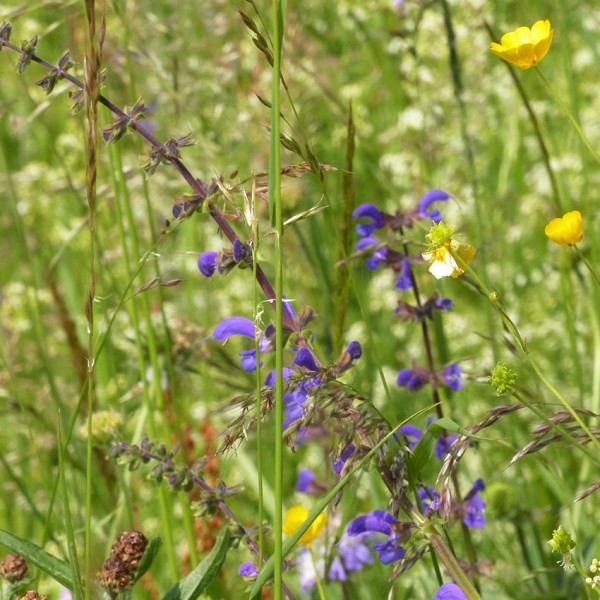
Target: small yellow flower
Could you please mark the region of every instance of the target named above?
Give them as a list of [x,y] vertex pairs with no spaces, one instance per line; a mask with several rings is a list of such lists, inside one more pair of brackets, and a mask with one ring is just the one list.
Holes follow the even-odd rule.
[[[297,505],[288,509],[284,516],[284,521],[282,529],[285,534],[289,536],[293,535],[306,520],[309,514],[308,509],[301,505]],[[322,512],[310,526],[308,530],[301,536],[299,543],[310,546],[312,542],[322,531],[326,524],[326,515]]]
[[442,221],[433,225],[426,237],[431,241],[430,250],[422,254],[423,259],[430,262],[429,271],[438,279],[449,276],[455,278],[464,273],[464,269],[458,264],[452,255],[453,252],[458,255],[464,262],[468,262],[474,257],[476,250],[473,246],[456,241],[450,238],[456,228],[446,226]]
[[582,214],[576,210],[566,213],[563,217],[555,218],[546,225],[545,230],[545,234],[553,241],[558,244],[566,246],[570,246],[580,241],[583,237]]
[[544,58],[550,47],[553,37],[553,32],[549,20],[540,21],[535,22],[531,28],[525,27],[520,27],[513,32],[509,32],[503,35],[500,44],[493,42],[491,44],[491,50],[501,58],[514,65],[522,69],[527,69],[535,65]]

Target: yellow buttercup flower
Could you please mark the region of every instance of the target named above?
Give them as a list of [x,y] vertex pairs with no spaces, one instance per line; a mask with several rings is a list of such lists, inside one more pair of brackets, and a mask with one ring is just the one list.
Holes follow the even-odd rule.
[[546,225],[545,230],[545,234],[553,241],[558,244],[566,246],[570,246],[580,241],[583,237],[582,214],[576,210],[566,213],[563,217],[555,218]]
[[445,277],[450,277],[455,278],[464,273],[464,269],[458,264],[451,253],[456,253],[466,264],[475,256],[476,250],[472,245],[461,243],[451,238],[455,228],[449,227],[441,221],[433,225],[426,237],[431,241],[430,251],[422,253],[422,258],[430,263],[429,271],[438,279]]
[[553,32],[549,20],[540,21],[535,22],[531,28],[525,27],[520,27],[514,31],[506,33],[502,36],[500,44],[493,42],[491,44],[491,50],[497,55],[508,62],[522,69],[527,69],[535,65],[544,58],[551,44],[553,37]]
[[[306,520],[309,514],[308,509],[300,505],[296,505],[287,510],[284,516],[284,522],[282,528],[283,532],[289,536],[293,535]],[[303,544],[310,546],[312,542],[322,531],[326,524],[326,515],[322,512],[310,526],[308,530],[303,534],[299,540],[299,544]]]

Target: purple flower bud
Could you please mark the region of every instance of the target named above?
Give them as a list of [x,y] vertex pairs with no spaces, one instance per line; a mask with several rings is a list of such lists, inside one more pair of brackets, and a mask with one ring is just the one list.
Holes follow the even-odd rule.
[[402,263],[401,273],[397,280],[395,284],[395,288],[399,290],[406,290],[411,289],[412,285],[411,269],[409,260],[405,258]]
[[431,211],[427,211],[427,208],[433,203],[439,201],[446,201],[451,197],[447,193],[441,190],[435,189],[427,192],[423,196],[419,201],[417,205],[418,217],[422,219],[429,218],[436,223],[437,223],[443,219],[439,210],[435,209]]
[[467,597],[462,590],[457,584],[453,583],[446,583],[441,586],[437,591],[435,596],[433,600],[467,600]]
[[345,351],[350,355],[352,361],[357,359],[361,357],[362,353],[362,348],[361,344],[357,341],[352,341],[347,347]]
[[251,562],[245,562],[240,565],[238,570],[238,574],[243,577],[256,577],[259,572],[258,568]]
[[445,310],[450,310],[454,308],[454,304],[452,300],[444,298],[438,298],[436,301],[436,306],[438,309]]
[[294,356],[293,364],[303,367],[311,371],[318,371],[318,367],[315,358],[312,353],[309,349],[304,347],[299,349],[295,357]]
[[240,240],[236,238],[233,243],[233,258],[236,263],[238,263],[243,260],[246,256],[247,252],[247,248],[244,243]]
[[198,262],[198,267],[201,273],[206,277],[212,276],[217,268],[217,264],[216,259],[219,253],[212,251],[206,251],[199,255]]

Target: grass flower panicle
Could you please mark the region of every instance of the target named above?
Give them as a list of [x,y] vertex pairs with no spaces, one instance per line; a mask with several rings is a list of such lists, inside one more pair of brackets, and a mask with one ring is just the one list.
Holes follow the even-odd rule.
[[539,20],[531,28],[527,27],[519,27],[514,31],[506,33],[502,36],[500,44],[493,42],[491,44],[491,51],[504,60],[522,69],[528,69],[538,64],[546,55],[550,47],[553,37],[553,32],[549,20]]

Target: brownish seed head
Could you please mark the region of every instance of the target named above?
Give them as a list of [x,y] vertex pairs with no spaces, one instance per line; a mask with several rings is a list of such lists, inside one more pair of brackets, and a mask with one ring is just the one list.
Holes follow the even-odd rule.
[[47,600],[47,596],[39,594],[36,590],[31,590],[26,592],[23,596],[19,597],[19,599],[17,600]]
[[116,541],[111,548],[110,557],[117,559],[124,563],[127,568],[133,573],[136,571],[143,554],[147,546],[148,542],[144,534],[136,530],[129,530],[121,533]]
[[10,553],[0,561],[0,576],[10,582],[21,581],[25,576],[28,570],[27,564],[21,556],[15,553]]
[[133,586],[133,574],[128,568],[120,559],[111,557],[105,561],[97,575],[97,579],[101,586],[112,596],[129,589]]

